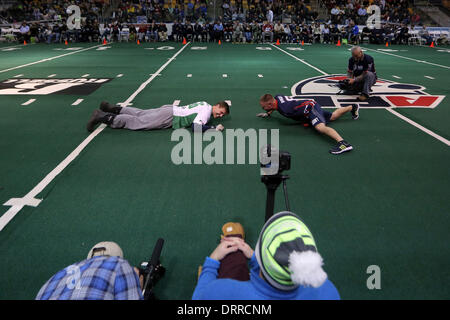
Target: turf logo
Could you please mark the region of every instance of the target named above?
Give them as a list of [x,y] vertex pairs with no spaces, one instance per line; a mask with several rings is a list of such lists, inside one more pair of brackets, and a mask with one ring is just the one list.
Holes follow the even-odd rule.
[[436,108],[445,97],[444,95],[431,95],[425,92],[426,88],[420,85],[401,83],[382,79],[378,79],[376,83],[372,88],[371,97],[366,101],[360,103],[357,99],[357,95],[342,95],[337,85],[339,81],[347,77],[341,74],[332,75],[320,76],[303,80],[296,83],[292,86],[291,91],[293,98],[298,99],[312,99],[316,101],[324,107],[342,107],[357,103],[362,107],[366,108],[387,108],[391,107],[410,108]]
[[46,78],[42,79],[19,78],[15,79],[8,79],[0,82],[0,95],[48,95],[52,94],[63,95],[88,95],[95,91],[103,84],[111,80],[111,78],[72,78],[60,79],[52,78],[50,79]]

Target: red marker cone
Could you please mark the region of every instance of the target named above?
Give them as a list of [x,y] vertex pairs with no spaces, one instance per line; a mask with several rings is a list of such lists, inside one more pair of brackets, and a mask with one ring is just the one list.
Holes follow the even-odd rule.
[[434,42],[432,42],[430,46],[432,48],[434,48]]
[[303,47],[304,43],[304,40],[302,40],[301,44]]
[[137,41],[137,45],[140,45],[140,40],[138,39]]
[[341,42],[339,38],[338,41],[336,45],[337,46],[341,46]]
[[388,47],[389,45],[387,41],[385,46]]
[[68,45],[68,41],[66,39],[65,41],[65,45],[67,46]]
[[103,42],[103,45],[106,45],[107,44],[106,37]]
[[27,43],[24,39],[24,43],[22,44],[27,45]]
[[183,45],[187,44],[186,38],[183,38],[183,42],[182,43]]
[[280,45],[280,42],[278,38],[276,44],[276,45]]
[[221,40],[220,41],[219,39],[218,44],[221,45]]

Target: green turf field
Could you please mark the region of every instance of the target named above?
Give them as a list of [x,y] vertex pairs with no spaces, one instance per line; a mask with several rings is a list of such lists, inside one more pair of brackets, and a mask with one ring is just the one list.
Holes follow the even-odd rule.
[[[326,271],[344,299],[450,299],[450,201],[450,149],[450,102],[447,96],[434,108],[396,108],[393,114],[384,108],[364,108],[358,121],[353,121],[348,114],[333,125],[356,149],[337,157],[327,153],[333,142],[279,115],[266,119],[257,118],[259,97],[267,92],[291,95],[292,86],[303,79],[346,72],[350,46],[316,45],[309,46],[289,45],[274,46],[268,45],[196,44],[155,44],[114,43],[105,45],[89,44],[54,45],[0,46],[0,82],[17,79],[111,78],[90,94],[13,95],[0,93],[0,204],[23,197],[43,199],[35,208],[22,198],[15,206],[1,206],[0,215],[16,213],[0,232],[0,299],[33,299],[42,285],[57,271],[84,258],[91,247],[99,241],[110,240],[119,243],[132,265],[148,259],[158,237],[166,239],[161,261],[168,271],[155,290],[159,299],[190,299],[195,286],[198,267],[218,243],[221,227],[226,221],[239,221],[245,226],[248,243],[254,246],[264,221],[265,187],[260,181],[259,165],[173,165],[170,152],[177,143],[171,141],[172,129],[147,132],[105,129],[87,143],[81,153],[73,158],[58,176],[47,176],[88,137],[85,125],[92,111],[103,99],[114,103],[129,102],[136,107],[153,108],[179,100],[181,105],[203,100],[213,103],[222,100],[231,100],[231,115],[220,122],[227,128],[280,129],[280,149],[293,154],[288,187],[292,211],[300,215],[315,236],[319,251],[324,258]],[[381,79],[424,86],[427,94],[441,96],[450,95],[450,49],[444,48],[364,45],[375,59],[378,75]],[[381,290],[368,290],[366,268],[377,264],[381,269]],[[276,197],[276,211],[284,210],[281,188]]]

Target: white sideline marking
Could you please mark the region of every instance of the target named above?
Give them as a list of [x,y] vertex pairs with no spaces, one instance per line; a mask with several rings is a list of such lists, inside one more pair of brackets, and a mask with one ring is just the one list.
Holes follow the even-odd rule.
[[448,66],[438,64],[429,62],[427,61],[414,59],[412,58],[402,56],[395,54],[390,53],[372,49],[360,47],[363,49],[364,49],[377,52],[381,54],[384,54],[393,56],[417,62],[431,65],[443,68],[450,69],[450,67]]
[[13,76],[13,78],[17,78],[23,76],[23,74],[20,74]]
[[80,50],[74,51],[60,55],[48,58],[43,59],[33,62],[6,69],[2,70],[0,70],[0,73],[6,72],[14,70],[25,67],[44,62],[49,61],[60,58],[65,56],[79,53],[85,51],[102,46],[104,44],[99,44],[101,45],[98,45],[90,47]]
[[72,103],[72,106],[75,106],[80,104],[84,99],[77,99],[76,101]]
[[119,75],[115,76],[119,78],[123,76],[123,74],[118,74]]
[[21,104],[23,106],[29,105],[30,104],[34,102],[35,101],[37,100],[35,99],[29,99],[29,100]]
[[56,76],[56,74],[52,74],[47,76],[50,78]]
[[394,110],[390,108],[386,108],[386,110],[412,125],[426,133],[438,140],[442,142],[448,146],[450,146],[450,141],[437,134],[406,117]]
[[[107,125],[102,124],[93,132],[53,170],[27,194],[22,198],[14,198],[14,201],[10,200],[15,204],[0,217],[0,232],[23,207],[29,203],[36,204],[43,200],[34,198],[45,189],[47,185],[69,165],[81,152]],[[128,104],[152,81],[153,81],[157,74],[167,67],[167,65],[174,59],[170,59],[160,67],[158,71],[143,83],[139,87],[124,103]],[[190,43],[189,42],[181,48],[173,57],[174,58],[182,52]],[[9,201],[3,204],[8,205]]]
[[258,74],[259,79],[260,78],[263,78],[263,75],[262,74]]
[[179,100],[174,100],[173,105],[175,106],[179,106],[179,105],[181,101]]
[[80,77],[87,77],[91,74],[85,74]]
[[397,79],[401,79],[401,77],[394,75],[391,76]]
[[192,74],[187,74],[187,77],[190,78],[192,77]]
[[[402,115],[396,111],[391,108],[381,107],[395,115],[401,119],[411,124],[419,129],[435,138],[440,141],[444,143],[448,146],[450,146],[450,141],[440,136],[428,129],[422,126],[410,119],[405,116]],[[301,62],[316,70],[324,75],[330,75],[323,71],[308,63],[307,63],[303,60],[285,51],[278,47],[271,44],[274,47],[282,51],[288,55]],[[381,53],[386,53],[380,51],[372,50]]]
[[223,78],[227,78],[229,76],[227,74],[223,74],[222,76]]
[[433,80],[436,78],[429,76],[427,76],[427,75],[423,77]]

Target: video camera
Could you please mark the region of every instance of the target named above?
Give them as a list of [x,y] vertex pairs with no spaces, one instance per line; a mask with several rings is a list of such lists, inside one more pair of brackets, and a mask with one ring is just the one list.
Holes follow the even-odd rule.
[[151,257],[149,261],[141,263],[139,270],[140,275],[144,275],[144,284],[142,294],[145,300],[156,300],[154,292],[154,287],[159,280],[164,276],[165,272],[165,268],[161,264],[159,260],[164,243],[164,239],[159,238],[156,243]]
[[[284,151],[280,151],[270,145],[268,145],[261,149],[261,180],[265,185],[267,190],[265,222],[274,214],[274,207],[275,193],[279,185],[283,182],[283,187],[287,212],[290,211],[286,182],[289,177],[290,176],[281,174],[284,170],[289,170],[291,166],[291,153]],[[275,156],[276,161],[273,161],[272,156]]]

